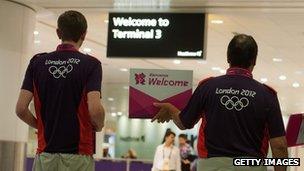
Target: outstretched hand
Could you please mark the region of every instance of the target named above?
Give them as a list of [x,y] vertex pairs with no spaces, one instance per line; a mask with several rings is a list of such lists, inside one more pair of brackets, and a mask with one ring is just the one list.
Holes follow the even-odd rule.
[[156,119],[158,123],[160,123],[169,122],[172,118],[172,114],[180,111],[176,108],[176,107],[169,103],[154,103],[154,106],[160,108],[159,112],[155,115],[151,121],[152,122],[154,122]]

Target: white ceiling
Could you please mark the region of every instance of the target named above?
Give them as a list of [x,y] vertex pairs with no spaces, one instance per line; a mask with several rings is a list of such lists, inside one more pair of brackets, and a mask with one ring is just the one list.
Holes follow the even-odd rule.
[[[170,0],[172,1],[150,0],[145,1],[139,0],[119,0],[115,1],[109,0],[31,0],[23,1],[19,0],[19,2],[24,2],[33,7],[37,10],[37,22],[36,29],[40,34],[35,36],[35,40],[40,40],[40,44],[35,44],[35,53],[54,50],[59,42],[55,34],[56,25],[56,21],[59,14],[70,7],[76,8],[86,16],[89,25],[87,39],[82,47],[92,48],[91,54],[101,60],[103,64],[104,77],[103,82],[103,99],[108,112],[116,112],[121,111],[126,114],[128,107],[128,91],[127,89],[129,73],[120,71],[120,68],[153,68],[176,69],[190,69],[194,71],[194,85],[200,80],[210,76],[220,75],[220,71],[213,71],[211,67],[219,67],[223,69],[227,69],[226,56],[226,48],[230,40],[233,36],[232,32],[244,33],[253,35],[259,46],[259,51],[257,65],[254,71],[254,78],[258,80],[264,77],[268,79],[267,84],[272,86],[277,90],[283,112],[285,114],[300,112],[304,111],[304,90],[304,21],[304,1],[294,0],[285,0],[251,1],[241,0],[237,1],[223,0],[218,1],[194,0]],[[112,59],[106,58],[106,51],[107,23],[103,22],[108,18],[107,11],[120,10],[139,10],[146,11],[148,6],[155,7],[150,10],[173,11],[206,11],[210,14],[208,18],[209,24],[207,42],[207,60],[204,62],[197,60],[182,60],[180,65],[173,64],[173,60],[141,59]],[[223,20],[223,24],[210,24],[213,19],[218,19]],[[279,80],[279,75],[286,75],[287,79],[284,81]],[[301,83],[299,88],[293,88],[292,85],[295,82]],[[273,62],[273,58],[281,58],[284,62]],[[107,97],[113,97],[115,101],[108,101]],[[142,6],[139,6],[129,2],[136,2]],[[159,2],[164,2],[160,6]]]
[[304,2],[301,0],[254,0],[256,1],[248,0],[194,0],[63,0],[65,1],[59,0],[13,0],[15,1],[38,7],[51,8],[57,9],[60,8],[103,8],[107,10],[117,9],[122,8],[130,8],[133,10],[136,8],[150,8],[154,9],[167,8],[172,9],[176,8],[180,9],[187,8],[301,8],[304,6]]

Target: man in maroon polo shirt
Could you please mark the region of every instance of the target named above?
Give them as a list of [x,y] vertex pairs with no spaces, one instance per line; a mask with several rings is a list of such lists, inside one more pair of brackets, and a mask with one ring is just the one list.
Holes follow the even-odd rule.
[[[275,158],[284,158],[288,157],[284,126],[276,92],[271,88],[253,79],[252,75],[252,71],[256,63],[258,48],[256,42],[251,36],[241,34],[235,36],[229,44],[227,54],[227,60],[230,66],[226,74],[218,77],[209,78],[200,82],[186,107],[181,112],[174,106],[168,103],[156,103],[155,106],[159,107],[160,111],[151,121],[165,122],[172,119],[180,129],[191,129],[202,118],[202,123],[199,131],[198,146],[198,150],[200,159],[198,163],[199,171],[219,170],[228,171],[233,170],[263,171],[267,168],[263,166],[251,167],[241,167],[233,166],[233,157],[266,158],[268,151],[269,141],[272,149],[272,156]],[[286,170],[286,167],[275,167],[276,170]]]
[[[80,13],[76,11],[65,11],[58,19],[58,24],[57,35],[63,42],[58,46],[55,52],[37,54],[31,59],[27,69],[16,108],[16,112],[19,118],[32,127],[38,129],[38,147],[33,169],[38,171],[71,170],[69,171],[80,170],[89,171],[94,170],[94,161],[92,156],[95,151],[95,137],[96,131],[101,131],[104,124],[104,110],[100,100],[101,94],[102,69],[100,61],[93,57],[82,53],[78,51],[85,38],[87,29],[87,23],[85,17]],[[36,116],[31,113],[27,106],[34,97],[35,112]]]

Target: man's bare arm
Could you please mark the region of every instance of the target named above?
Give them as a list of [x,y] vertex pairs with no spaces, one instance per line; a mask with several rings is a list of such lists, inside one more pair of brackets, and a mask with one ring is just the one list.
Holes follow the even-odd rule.
[[91,121],[91,122],[94,128],[97,132],[101,131],[104,126],[105,112],[100,99],[101,95],[99,91],[92,91],[88,93],[87,96],[88,102],[87,100],[89,113]]
[[[272,157],[275,158],[288,158],[287,144],[285,136],[280,136],[282,137],[278,137],[272,138],[270,140],[270,144],[272,151]],[[286,171],[287,167],[285,166],[275,166],[275,171]]]
[[27,90],[22,89],[20,92],[16,107],[15,112],[16,110],[16,113],[19,118],[30,126],[37,129],[37,120],[28,108],[33,96],[33,93]]

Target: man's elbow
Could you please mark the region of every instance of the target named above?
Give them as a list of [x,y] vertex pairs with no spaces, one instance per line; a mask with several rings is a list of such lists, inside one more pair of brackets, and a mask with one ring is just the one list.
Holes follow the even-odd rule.
[[97,123],[102,122],[103,122],[104,114],[105,113],[101,110],[96,109],[94,110],[89,110],[89,113],[92,121]]
[[89,110],[90,115],[91,119],[91,122],[96,132],[100,132],[104,126],[104,114],[103,110],[100,110],[96,109],[94,110]]
[[271,138],[270,140],[270,144],[272,149],[273,157],[275,158],[279,158],[288,157],[287,142],[285,136],[280,136],[282,137]]
[[283,137],[281,137],[270,139],[270,144],[273,148],[283,150],[283,149],[287,149],[288,145],[287,147],[287,142],[285,136]]
[[103,124],[99,126],[96,126],[95,131],[97,132],[101,132],[104,126]]
[[93,124],[94,130],[97,132],[101,132],[104,126],[104,123],[102,122],[97,123]]
[[288,157],[288,153],[287,146],[283,146],[284,145],[280,146],[277,146],[272,148],[272,154],[273,158],[284,158]]
[[25,116],[27,109],[27,107],[23,106],[18,106],[17,104],[15,111],[16,115],[20,118],[23,118]]
[[280,151],[287,151],[288,146],[286,145],[288,144],[282,144],[278,145],[273,147],[273,148]]
[[99,117],[101,116],[96,117],[92,116],[94,117],[91,116],[91,123],[93,127],[96,132],[100,132],[104,126],[104,121]]

